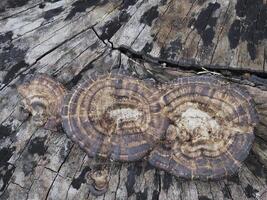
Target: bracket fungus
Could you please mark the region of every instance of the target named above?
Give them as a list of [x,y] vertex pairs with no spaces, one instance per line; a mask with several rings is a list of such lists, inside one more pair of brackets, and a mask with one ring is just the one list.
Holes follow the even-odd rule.
[[86,151],[88,155],[93,157],[98,156],[117,161],[132,161],[139,160],[145,156],[155,145],[157,141],[161,139],[167,127],[167,120],[161,116],[159,104],[157,102],[159,92],[152,86],[142,81],[126,75],[120,74],[113,74],[101,75],[93,74],[85,81],[79,85],[71,93],[66,96],[62,110],[62,124],[65,131],[70,138],[77,143]]
[[155,148],[150,154],[149,161],[153,166],[167,171],[178,177],[189,179],[199,179],[203,180],[218,179],[235,173],[239,168],[242,162],[247,156],[252,145],[254,138],[253,130],[258,120],[257,115],[252,98],[242,89],[236,86],[228,84],[220,80],[215,79],[210,76],[194,76],[192,77],[186,77],[178,79],[166,87],[163,86],[163,94],[159,100],[162,107],[162,111],[166,117],[170,120],[170,124],[166,132],[166,140],[164,144]]
[[[180,78],[164,86],[157,88],[148,83],[127,75],[118,73],[102,74],[93,74],[67,94],[64,86],[43,74],[39,74],[17,88],[23,99],[25,109],[32,113],[34,122],[40,126],[44,125],[50,127],[56,124],[61,120],[63,128],[68,136],[92,157],[97,157],[119,161],[136,161],[148,156],[148,162],[157,168],[165,170],[178,177],[189,179],[199,179],[203,180],[218,179],[235,173],[250,151],[254,138],[253,130],[258,121],[258,117],[253,100],[245,90],[222,80],[211,76],[196,76]],[[105,193],[108,187],[107,172],[101,171],[91,175],[92,184],[90,189],[96,196]]]
[[22,106],[26,112],[29,112],[32,116],[33,123],[37,126],[44,126],[45,129],[55,130],[61,121],[60,115],[61,105],[66,91],[63,85],[51,78],[47,75],[43,74],[38,74],[27,79],[23,84],[18,86],[17,89],[22,98]]

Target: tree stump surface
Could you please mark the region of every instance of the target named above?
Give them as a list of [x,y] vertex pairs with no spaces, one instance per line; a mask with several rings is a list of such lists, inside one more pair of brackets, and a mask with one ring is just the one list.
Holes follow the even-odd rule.
[[[56,200],[71,199],[75,200],[86,199],[122,199],[153,199],[210,200],[231,199],[235,200],[258,199],[260,192],[267,187],[267,78],[266,74],[267,40],[267,5],[265,0],[219,0],[215,1],[205,0],[100,0],[96,1],[76,0],[2,0],[0,4],[0,98],[0,199],[21,200],[27,199],[36,200],[47,199]],[[141,79],[149,79],[156,82],[167,82],[177,77],[208,73],[222,77],[247,89],[255,100],[260,117],[260,122],[255,131],[256,138],[251,152],[237,175],[222,180],[205,182],[181,180],[150,166],[146,161],[133,163],[115,163],[111,164],[110,188],[104,196],[96,197],[90,194],[86,175],[97,164],[76,145],[71,142],[63,131],[53,132],[34,127],[30,119],[20,122],[15,115],[19,105],[19,98],[16,88],[23,80],[27,74],[44,73],[51,75],[70,89],[96,71],[105,72],[113,69],[124,69]]]

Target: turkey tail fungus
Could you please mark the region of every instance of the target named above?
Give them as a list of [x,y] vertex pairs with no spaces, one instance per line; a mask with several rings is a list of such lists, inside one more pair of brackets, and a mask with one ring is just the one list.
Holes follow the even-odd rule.
[[62,124],[66,134],[92,157],[99,156],[105,158],[109,158],[116,161],[134,161],[142,159],[155,145],[162,137],[167,127],[167,120],[161,117],[160,108],[156,102],[159,97],[156,88],[140,80],[121,74],[117,74],[99,75],[95,74],[83,82],[68,95],[65,99],[61,114],[63,120]]
[[60,110],[64,95],[65,95],[66,91],[63,85],[51,78],[47,75],[43,74],[38,74],[26,80],[23,84],[18,86],[17,89],[22,98],[22,105],[24,109],[32,115],[32,120],[36,126],[44,126],[44,128],[51,130],[55,130],[60,124],[61,120],[60,115]]
[[173,174],[178,177],[189,179],[199,179],[203,180],[218,179],[236,173],[242,162],[248,155],[252,145],[254,138],[253,130],[257,123],[258,119],[257,114],[254,108],[254,102],[247,92],[241,88],[213,78],[210,76],[194,76],[190,77],[179,78],[172,84],[168,84],[165,88],[163,85],[163,94],[160,100],[163,114],[170,120],[170,125],[167,130],[165,143],[152,151],[149,158],[149,162],[154,166],[165,170]]

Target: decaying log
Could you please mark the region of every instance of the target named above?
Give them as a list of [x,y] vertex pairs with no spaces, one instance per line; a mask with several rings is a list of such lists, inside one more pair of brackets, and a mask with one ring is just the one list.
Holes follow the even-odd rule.
[[[95,1],[73,0],[34,0],[12,1],[3,0],[0,4],[0,108],[0,199],[91,199],[173,199],[190,200],[199,199],[203,200],[212,199],[256,199],[260,191],[267,187],[267,98],[266,59],[267,55],[266,36],[266,0],[248,1],[245,5],[243,0],[223,1],[198,0],[194,1],[177,0],[179,1],[139,0],[128,1],[116,0],[111,1],[103,0]],[[30,118],[20,121],[15,117],[20,101],[16,87],[22,83],[26,75],[41,72],[52,76],[70,90],[96,71],[103,72],[119,68],[123,69],[143,80],[148,80],[161,83],[180,77],[208,73],[222,77],[247,89],[254,99],[261,120],[255,130],[256,138],[251,152],[237,175],[215,182],[187,181],[178,179],[149,165],[146,161],[131,163],[112,163],[109,190],[104,196],[96,197],[89,193],[86,174],[97,166],[97,161],[90,158],[61,131],[53,132],[36,127]],[[256,71],[261,73],[251,73]]]

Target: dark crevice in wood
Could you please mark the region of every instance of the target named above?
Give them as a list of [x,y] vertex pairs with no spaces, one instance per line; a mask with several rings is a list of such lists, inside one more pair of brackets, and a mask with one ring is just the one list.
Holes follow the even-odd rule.
[[267,50],[266,52],[267,47],[265,47],[264,50],[264,54],[263,67],[264,72],[265,70],[265,64],[267,61],[266,59],[267,55]]
[[142,33],[144,29],[145,29],[147,25],[143,25],[141,32],[140,30],[139,32],[135,38],[131,43],[130,46],[134,45],[135,42],[139,37]]
[[[146,55],[142,52],[137,52],[127,46],[114,47],[114,44],[110,41],[108,41],[111,45],[112,50],[117,50],[126,55],[130,58],[144,61],[145,62],[162,65],[162,64],[166,64],[167,67],[169,67],[183,70],[188,71],[193,71],[198,72],[203,71],[202,66],[195,65],[187,66],[189,65],[184,65],[181,63],[172,62],[170,61],[157,58],[147,55]],[[267,78],[267,73],[248,70],[231,69],[219,66],[215,66],[211,65],[212,66],[205,66],[205,68],[210,70],[214,72],[220,73],[223,70],[231,71],[233,73],[237,75],[242,75],[248,73],[252,73],[262,78]],[[107,44],[107,41],[103,41],[97,32],[93,27],[92,29],[98,38],[105,44]]]
[[[222,189],[226,190],[222,192],[225,192],[228,196],[229,194],[229,198],[233,200],[233,198],[231,192],[229,188],[229,185],[225,183],[224,184],[224,188]],[[222,185],[221,184],[221,186],[222,186]],[[225,194],[224,193],[224,195],[225,195]]]
[[9,184],[14,184],[18,186],[23,189],[28,191],[28,189],[24,187],[23,187],[19,184],[11,181]]
[[[45,166],[44,169],[46,169],[54,173],[58,173],[58,172],[50,168]],[[37,164],[37,166],[38,166],[38,165]]]
[[72,149],[73,149],[74,145],[75,144],[72,144],[67,155],[65,157],[63,161],[57,171],[58,174],[59,172],[64,164],[65,164],[70,154]]
[[[192,65],[190,66],[183,65],[182,63],[178,63],[172,62],[165,60],[163,60],[146,55],[145,55],[141,52],[136,52],[129,48],[124,46],[120,46],[122,47],[114,48],[113,49],[113,50],[117,50],[126,55],[130,58],[144,61],[145,62],[162,65],[162,64],[166,64],[167,67],[184,70],[185,71],[192,71],[199,72],[203,71],[203,66]],[[212,72],[220,73],[225,70],[230,72],[238,76],[239,75],[243,75],[247,73],[251,73],[256,75],[262,78],[267,78],[267,73],[255,72],[248,70],[242,70],[232,69],[221,67],[206,66],[204,67]]]
[[[45,200],[47,200],[49,196],[49,194],[51,190],[58,175],[58,173],[54,178],[46,194]],[[49,169],[52,171],[54,170]],[[48,169],[47,167],[46,169]]]
[[122,166],[122,165],[119,166],[118,175],[118,181],[115,193],[115,198],[113,199],[117,199],[117,193],[119,188],[121,177],[120,173]]
[[158,200],[160,200],[159,196],[161,192],[162,185],[161,181],[161,177],[159,173],[159,170],[156,170],[156,174],[157,174],[159,180],[158,185],[158,190],[159,188],[158,194],[158,198],[157,196]]
[[106,41],[103,40],[103,38],[102,40],[100,36],[95,29],[95,27],[93,26],[91,27],[93,31],[100,41],[102,41],[103,44],[107,45]]
[[87,28],[86,28],[81,31],[78,33],[67,39],[63,41],[59,44],[48,51],[42,55],[38,57],[34,63],[31,65],[34,65],[40,60],[44,57],[46,56],[55,50],[62,46],[62,45],[75,38],[79,35],[85,32],[91,28],[91,27]]

